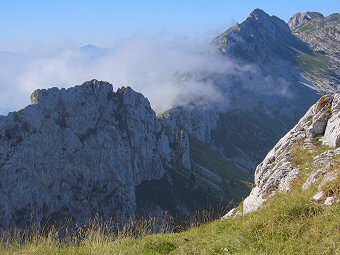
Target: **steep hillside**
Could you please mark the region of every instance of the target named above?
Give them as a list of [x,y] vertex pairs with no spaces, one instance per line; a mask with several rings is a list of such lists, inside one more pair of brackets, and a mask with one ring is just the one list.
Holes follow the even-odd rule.
[[[307,19],[303,22],[295,25],[295,26],[289,25],[294,35],[295,35],[305,42],[315,51],[320,52],[329,56],[335,60],[340,61],[340,45],[340,31],[339,27],[340,23],[340,13],[335,13],[330,15],[326,17],[319,13],[320,14],[315,13],[315,16],[312,15]],[[297,15],[301,15],[305,17],[310,15],[310,13],[303,14],[299,13],[294,15],[291,19],[294,19]]]
[[[340,14],[336,13],[330,15],[326,17],[318,13],[308,13],[297,13],[291,18],[289,23],[292,30],[293,34],[308,44],[314,52],[311,54],[307,54],[299,51],[300,55],[298,58],[300,66],[302,69],[306,78],[310,81],[310,85],[320,91],[326,93],[340,91],[340,28]],[[301,20],[301,22],[297,22],[297,20]]]
[[[291,33],[290,29],[287,23],[275,16],[270,16],[262,10],[256,8],[245,21],[230,28],[216,38],[215,42],[217,46],[223,53],[238,59],[263,64],[276,63],[281,64],[280,68],[286,64],[285,61],[292,63],[295,61],[294,57],[296,54],[292,48],[294,48],[306,53],[311,51],[309,47],[302,41]],[[275,72],[279,72],[278,67],[272,67],[277,68]]]
[[277,17],[269,15],[260,9],[255,9],[245,21],[230,28],[214,39],[213,44],[218,54],[234,62],[241,70],[224,75],[214,74],[207,77],[219,90],[228,102],[228,106],[207,106],[203,109],[199,106],[195,107],[195,102],[191,103],[190,108],[177,107],[168,111],[166,116],[178,124],[202,142],[207,143],[225,157],[231,160],[240,167],[252,172],[270,149],[303,115],[312,104],[316,102],[319,97],[316,91],[304,85],[308,82],[303,76],[300,67],[299,57],[303,54],[307,56],[313,54],[313,50],[304,42],[292,33],[287,23]]

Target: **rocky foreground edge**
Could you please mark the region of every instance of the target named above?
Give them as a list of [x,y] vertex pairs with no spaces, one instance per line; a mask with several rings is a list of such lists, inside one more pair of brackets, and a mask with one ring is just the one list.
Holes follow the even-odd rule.
[[255,186],[248,197],[244,200],[242,211],[233,208],[224,218],[243,215],[258,210],[268,199],[278,192],[288,192],[292,189],[292,184],[299,176],[302,170],[294,163],[293,157],[294,149],[299,147],[305,150],[312,151],[317,147],[316,144],[325,148],[324,152],[314,157],[312,167],[313,170],[302,187],[302,191],[308,189],[317,182],[321,180],[317,193],[312,199],[317,201],[321,201],[327,206],[339,201],[339,198],[333,197],[325,197],[322,191],[322,186],[336,179],[340,171],[335,165],[339,166],[340,144],[340,93],[324,96],[315,104],[310,108],[293,129],[286,134],[274,147],[267,155],[263,161],[257,166],[255,174]]

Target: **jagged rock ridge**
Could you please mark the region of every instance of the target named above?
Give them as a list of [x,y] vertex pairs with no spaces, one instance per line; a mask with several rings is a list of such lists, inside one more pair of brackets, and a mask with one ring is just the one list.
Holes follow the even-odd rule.
[[[33,91],[31,98],[32,104],[20,111],[11,113],[7,116],[0,116],[0,227],[20,227],[34,222],[40,224],[63,224],[67,218],[73,223],[82,224],[92,218],[114,219],[120,224],[137,215],[148,215],[161,214],[165,211],[185,214],[208,205],[217,206],[222,200],[225,205],[230,201],[240,201],[250,190],[243,182],[252,180],[249,175],[231,164],[205,145],[197,141],[189,142],[188,133],[169,118],[157,118],[148,101],[144,96],[128,87],[123,87],[114,92],[111,83],[94,80],[68,89],[53,88]],[[205,152],[214,157],[219,163],[215,165],[201,159],[205,157]]]
[[17,226],[24,225],[32,220],[39,222],[50,221],[57,221],[66,217],[74,219],[78,223],[82,223],[89,218],[98,215],[105,217],[112,217],[121,222],[133,216],[136,210],[135,195],[135,187],[144,181],[158,179],[164,175],[165,169],[175,158],[187,169],[191,169],[188,142],[188,138],[185,133],[163,128],[146,98],[128,87],[113,92],[111,84],[94,80],[66,90],[54,88],[46,90],[37,90],[31,95],[32,104],[21,111],[12,113],[0,119],[0,225],[5,226]]

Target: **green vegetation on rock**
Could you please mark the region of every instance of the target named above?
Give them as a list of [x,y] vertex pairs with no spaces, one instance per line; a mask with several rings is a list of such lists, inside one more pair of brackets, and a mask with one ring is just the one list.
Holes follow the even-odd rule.
[[305,72],[309,73],[319,69],[324,69],[329,68],[330,63],[328,57],[322,54],[317,52],[313,52],[313,54],[308,54],[301,52],[300,53],[297,58],[300,68]]

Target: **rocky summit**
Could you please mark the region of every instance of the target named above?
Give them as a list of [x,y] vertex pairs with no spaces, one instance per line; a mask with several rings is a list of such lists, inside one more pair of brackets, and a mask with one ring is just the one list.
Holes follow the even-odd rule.
[[[219,107],[209,106],[204,109],[202,107],[176,108],[169,110],[166,114],[177,121],[191,135],[203,142],[218,150],[220,154],[229,159],[235,164],[251,172],[278,140],[298,122],[312,104],[316,103],[321,93],[334,93],[339,91],[340,78],[339,73],[339,62],[336,58],[338,43],[338,14],[333,14],[327,17],[317,13],[311,12],[294,15],[289,24],[275,16],[271,16],[260,9],[254,9],[245,21],[230,28],[213,40],[212,44],[217,53],[241,66],[248,66],[240,73],[235,73],[224,75],[212,75],[208,77],[229,101],[228,107]],[[320,46],[324,49],[322,54]]]
[[311,51],[306,44],[292,34],[288,25],[286,22],[275,16],[271,16],[262,10],[260,9],[254,9],[245,21],[230,28],[214,39],[218,48],[224,53],[236,58],[262,64],[268,64],[274,62],[281,65],[280,68],[284,64],[284,60],[290,62],[294,62],[293,56],[296,55],[294,48],[307,53]]
[[304,76],[299,63],[299,54],[313,54],[313,50],[302,40],[294,35],[286,22],[275,16],[271,16],[259,9],[255,9],[245,21],[230,28],[213,40],[212,44],[218,55],[233,62],[235,66],[240,66],[242,71],[224,75],[212,74],[209,78],[228,101],[228,106],[217,107],[209,106],[205,109],[201,107],[179,108],[170,109],[167,113],[180,123],[189,123],[186,130],[194,137],[218,150],[220,154],[229,159],[235,164],[253,173],[253,171],[273,145],[300,119],[307,110],[319,97],[318,92],[305,85],[309,82]]

